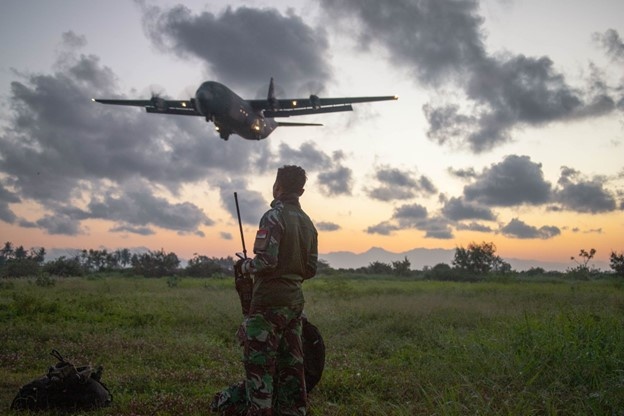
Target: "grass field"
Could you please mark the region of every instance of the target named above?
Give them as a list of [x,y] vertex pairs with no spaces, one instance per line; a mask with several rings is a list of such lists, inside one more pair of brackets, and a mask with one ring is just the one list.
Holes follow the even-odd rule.
[[[326,370],[320,383],[310,396],[310,415],[624,415],[624,282],[609,280],[578,282],[495,282],[465,283],[340,278],[319,277],[305,283],[307,316],[323,333],[327,349]],[[213,393],[243,377],[240,350],[233,336],[242,318],[231,279],[182,279],[174,288],[167,279],[108,277],[58,280],[49,288],[26,280],[0,280],[0,414],[9,413],[9,404],[21,385],[44,374],[56,361],[48,354],[54,347],[76,364],[102,364],[105,368],[103,379],[114,395],[113,407],[90,413],[96,415],[206,415]]]

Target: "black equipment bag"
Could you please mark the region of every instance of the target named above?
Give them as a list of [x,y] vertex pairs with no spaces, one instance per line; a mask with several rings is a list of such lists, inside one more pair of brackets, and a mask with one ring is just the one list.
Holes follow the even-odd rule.
[[101,381],[103,367],[99,366],[95,370],[90,366],[76,367],[64,359],[58,351],[52,350],[51,355],[60,361],[54,366],[49,368],[46,375],[32,381],[21,388],[11,404],[11,410],[28,410],[32,411],[57,409],[62,410],[89,410],[109,406],[112,402],[112,395],[106,386]]
[[325,363],[325,345],[322,337],[317,327],[304,318],[302,326],[302,340],[304,356],[304,361],[306,389],[309,394],[312,390],[321,379]]

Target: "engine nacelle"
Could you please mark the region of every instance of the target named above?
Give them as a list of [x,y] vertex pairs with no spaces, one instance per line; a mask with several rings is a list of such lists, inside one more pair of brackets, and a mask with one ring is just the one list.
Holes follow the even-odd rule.
[[166,101],[162,98],[155,96],[154,95],[151,99],[152,104],[157,111],[159,111],[163,112],[167,110],[167,106]]
[[320,98],[316,95],[312,94],[309,98],[311,104],[314,109],[318,109],[321,107]]

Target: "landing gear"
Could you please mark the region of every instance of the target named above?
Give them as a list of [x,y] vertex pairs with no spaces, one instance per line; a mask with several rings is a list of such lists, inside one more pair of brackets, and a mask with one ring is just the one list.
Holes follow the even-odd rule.
[[231,131],[227,130],[222,128],[221,125],[216,122],[215,121],[215,126],[216,130],[219,134],[220,138],[226,141],[228,140],[231,133]]

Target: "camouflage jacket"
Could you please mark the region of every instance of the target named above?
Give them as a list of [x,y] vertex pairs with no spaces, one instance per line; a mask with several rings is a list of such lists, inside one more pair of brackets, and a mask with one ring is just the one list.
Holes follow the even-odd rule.
[[271,209],[264,214],[260,222],[254,244],[254,251],[255,257],[251,260],[249,270],[254,276],[254,287],[252,301],[252,306],[258,307],[289,306],[302,305],[304,301],[301,285],[302,281],[313,277],[316,273],[318,254],[318,234],[312,222],[302,209],[296,195],[283,195],[271,203]]

